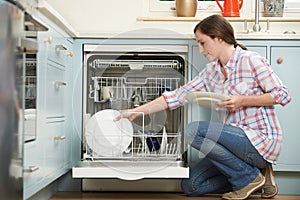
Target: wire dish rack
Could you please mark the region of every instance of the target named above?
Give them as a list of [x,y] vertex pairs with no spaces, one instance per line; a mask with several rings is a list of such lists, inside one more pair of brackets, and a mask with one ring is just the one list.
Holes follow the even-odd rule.
[[[132,137],[132,141],[131,141],[129,146],[124,150],[117,147],[110,149],[107,155],[99,155],[93,151],[94,147],[93,145],[97,145],[97,142],[90,144],[86,144],[86,152],[83,158],[87,160],[112,159],[116,159],[120,160],[124,159],[135,160],[176,160],[180,158],[182,153],[181,152],[181,133],[150,133],[135,132]],[[97,141],[96,137],[94,140]]]
[[[85,133],[85,139],[91,142],[85,144],[85,148],[84,159],[89,160],[109,159],[144,160],[176,160],[180,158],[182,154],[182,137],[180,125],[180,110],[174,111],[165,111],[164,117],[156,116],[144,116],[139,118],[132,122],[133,128],[133,134],[131,135],[124,133],[109,136],[116,140],[123,141],[130,139],[127,147],[120,145],[105,150],[106,154],[99,155],[93,150],[100,147],[98,141],[101,141],[101,134],[95,134],[91,135]],[[113,109],[120,110],[139,106],[148,102],[162,95],[164,92],[173,90],[180,87],[181,77],[169,77],[165,78],[151,77],[142,78],[140,77],[101,77],[95,76],[90,78],[90,84],[88,87],[88,98],[94,108],[92,115],[99,111],[106,109]]]
[[94,100],[94,102],[103,103],[109,101],[126,100],[135,102],[133,100],[137,101],[141,103],[145,103],[154,99],[159,96],[166,91],[170,91],[179,87],[180,85],[181,78],[157,78],[149,77],[145,78],[141,77],[91,77],[91,83],[93,83],[89,85],[89,98]]

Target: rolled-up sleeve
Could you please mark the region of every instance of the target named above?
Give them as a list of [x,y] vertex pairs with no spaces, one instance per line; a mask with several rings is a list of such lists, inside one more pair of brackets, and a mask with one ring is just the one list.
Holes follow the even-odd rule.
[[252,64],[255,75],[261,88],[266,92],[270,93],[271,96],[275,99],[276,103],[277,103],[283,106],[287,104],[291,101],[291,97],[287,85],[286,87],[277,75],[276,75],[265,58],[253,56],[251,59]]
[[291,96],[289,94],[288,88],[285,86],[278,88],[274,88],[270,93],[270,95],[277,101],[275,102],[281,105],[284,106],[290,102],[291,100]]

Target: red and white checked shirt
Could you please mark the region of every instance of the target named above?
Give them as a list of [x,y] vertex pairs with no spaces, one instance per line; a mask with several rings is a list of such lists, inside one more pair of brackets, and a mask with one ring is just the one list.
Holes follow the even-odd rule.
[[[268,93],[275,99],[277,103],[283,106],[292,101],[288,89],[273,71],[265,58],[254,52],[243,50],[237,46],[225,67],[227,78],[222,74],[219,59],[208,64],[205,69],[200,72],[193,80],[177,89],[173,91],[162,93],[168,105],[169,109],[174,109],[185,104],[187,102],[185,98],[188,93],[196,91],[205,91],[223,94],[230,96],[239,95],[259,95]],[[261,106],[259,107],[242,107],[233,112],[226,112],[226,117],[223,119],[225,124],[228,124],[242,128],[254,146],[263,157],[268,161],[275,164],[280,153],[282,142],[282,130],[278,120],[274,111],[274,106]]]

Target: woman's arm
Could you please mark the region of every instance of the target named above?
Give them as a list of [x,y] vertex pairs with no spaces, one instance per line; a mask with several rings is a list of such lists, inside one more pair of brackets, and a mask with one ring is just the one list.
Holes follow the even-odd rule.
[[265,58],[257,54],[252,53],[247,56],[244,56],[243,59],[244,59],[242,63],[244,68],[251,71],[253,75],[253,79],[259,87],[260,91],[261,92],[257,91],[258,95],[252,95],[230,96],[230,100],[218,103],[219,106],[227,108],[230,111],[234,111],[240,107],[273,106],[271,105],[279,104],[283,106],[290,102],[291,100],[288,89],[282,82],[278,76],[274,72]]
[[115,119],[116,121],[122,118],[127,118],[131,121],[138,117],[142,116],[144,113],[144,115],[148,115],[154,113],[164,110],[165,110],[169,107],[168,106],[163,96],[160,96],[152,101],[147,103],[143,105],[132,109],[126,110],[121,110],[121,115],[117,116]]
[[223,101],[217,104],[218,106],[227,108],[228,111],[234,111],[240,107],[245,107],[264,106],[271,106],[277,104],[275,99],[268,93],[265,93],[267,94],[248,96],[230,96],[230,99],[226,101]]

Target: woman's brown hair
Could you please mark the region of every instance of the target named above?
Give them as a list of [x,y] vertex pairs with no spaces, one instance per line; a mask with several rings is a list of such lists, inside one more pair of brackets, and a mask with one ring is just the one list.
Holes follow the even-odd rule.
[[212,38],[213,39],[215,38],[219,38],[226,42],[226,43],[234,45],[234,47],[239,46],[243,49],[246,50],[248,49],[243,45],[238,43],[235,38],[234,34],[234,30],[230,23],[222,16],[220,15],[212,15],[204,19],[197,24],[194,29],[194,34],[198,30],[202,33]]

